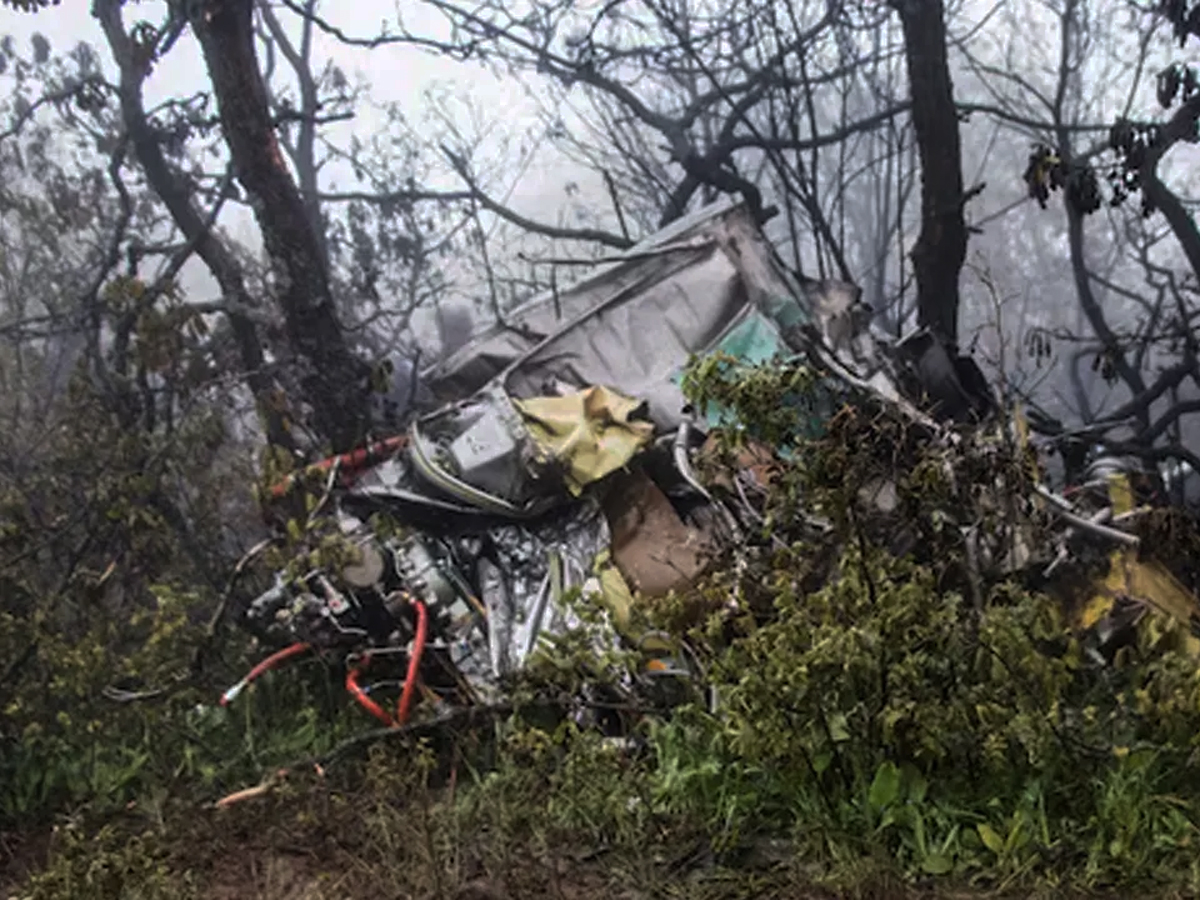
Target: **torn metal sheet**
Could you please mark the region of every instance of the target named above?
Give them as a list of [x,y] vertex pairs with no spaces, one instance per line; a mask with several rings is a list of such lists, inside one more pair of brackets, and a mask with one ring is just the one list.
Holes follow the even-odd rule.
[[[739,215],[740,204],[725,200],[682,218],[629,250],[599,263],[591,276],[564,290],[548,290],[506,314],[504,320],[477,334],[446,359],[425,370],[421,378],[442,402],[450,402],[474,393],[564,327],[614,297],[634,295],[639,287],[661,281],[690,255],[705,254],[711,249],[712,240],[705,232],[713,219]],[[709,309],[732,303],[727,311],[709,311],[708,318],[718,321],[732,319],[742,301],[719,294],[702,301]]]
[[567,591],[583,588],[593,576],[597,560],[607,549],[611,540],[607,523],[596,503],[584,502],[566,515],[559,515],[534,526],[511,524],[489,529],[476,562],[476,577],[486,609],[492,674],[497,680],[519,669],[534,650],[541,635],[561,633],[577,621],[561,602]]
[[674,254],[676,265],[635,285],[635,289],[612,297],[588,311],[514,363],[498,380],[516,398],[527,398],[555,392],[560,384],[572,390],[599,384],[646,402],[652,422],[665,431],[678,427],[686,401],[674,378],[694,353],[706,351],[751,312],[737,269],[715,243],[702,250]]

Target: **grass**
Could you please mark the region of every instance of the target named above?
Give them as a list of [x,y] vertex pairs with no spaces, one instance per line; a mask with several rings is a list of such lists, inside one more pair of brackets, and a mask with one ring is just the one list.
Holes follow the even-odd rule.
[[[398,741],[373,747],[368,760],[319,775],[299,773],[270,795],[222,810],[177,799],[155,812],[135,805],[103,821],[65,820],[56,827],[34,876],[5,895],[20,900],[195,898],[199,900],[329,900],[364,896],[450,898],[751,897],[844,898],[1104,896],[1104,886],[1062,876],[1064,868],[1028,866],[1010,879],[999,863],[970,877],[932,878],[914,872],[886,841],[870,834],[838,837],[827,817],[793,821],[790,835],[767,819],[756,824],[755,793],[731,806],[728,796],[708,796],[680,773],[680,761],[663,762],[680,735],[654,737],[658,755],[626,753],[597,735],[562,726],[550,732],[512,720],[433,749],[428,743]],[[1138,896],[1192,896],[1178,878],[1175,883],[1143,884]],[[751,778],[732,771],[724,791],[752,791]],[[877,806],[889,789],[875,786]],[[489,769],[475,766],[484,757],[494,761]]]

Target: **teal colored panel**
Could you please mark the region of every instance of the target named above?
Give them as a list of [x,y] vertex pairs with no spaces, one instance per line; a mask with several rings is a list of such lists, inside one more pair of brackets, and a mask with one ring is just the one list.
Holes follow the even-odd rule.
[[741,323],[734,328],[715,348],[715,352],[723,352],[748,365],[756,365],[769,361],[777,356],[792,356],[792,352],[783,340],[779,331],[769,319],[754,311]]
[[[783,340],[779,330],[771,319],[759,312],[753,312],[722,339],[712,352],[723,353],[748,366],[760,365],[776,359],[787,361],[797,359],[796,355]],[[819,436],[824,431],[824,422],[835,408],[838,393],[829,386],[818,386],[816,398],[806,398],[814,411],[797,436],[810,438]],[[735,424],[735,418],[728,408],[712,405],[706,411],[705,420],[708,428],[725,427]],[[806,321],[801,308],[793,302],[796,321]],[[784,458],[790,457],[790,448],[777,448]],[[798,397],[793,400],[798,405],[804,402]],[[678,373],[675,378],[677,384],[683,373]]]
[[793,296],[789,294],[771,296],[764,301],[763,306],[766,312],[782,331],[786,331],[792,328],[808,324],[813,320],[809,311]]

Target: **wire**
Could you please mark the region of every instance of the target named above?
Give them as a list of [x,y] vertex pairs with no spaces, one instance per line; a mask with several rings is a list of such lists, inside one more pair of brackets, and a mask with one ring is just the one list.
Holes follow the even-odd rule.
[[428,615],[425,603],[407,595],[408,602],[414,607],[417,617],[417,625],[412,650],[409,656],[407,671],[395,718],[367,695],[367,691],[357,681],[370,662],[371,654],[364,654],[360,662],[347,671],[345,686],[356,702],[372,715],[389,727],[402,727],[407,721],[419,678],[419,671],[427,640],[428,626]]
[[417,616],[417,624],[412,653],[410,657],[405,683],[398,706],[396,724],[401,727],[406,723],[410,709],[419,673],[419,669],[426,643],[428,623],[428,613],[424,603],[410,596],[409,600],[415,609]]
[[370,662],[370,654],[366,654],[358,665],[352,667],[346,672],[345,687],[359,705],[386,725],[393,728],[398,724],[389,713],[372,700],[358,683],[358,677]]
[[219,702],[219,706],[226,706],[231,702],[253,681],[265,673],[292,657],[308,651],[312,646],[304,642],[298,642],[282,649],[273,654],[253,667],[247,675],[223,694]]

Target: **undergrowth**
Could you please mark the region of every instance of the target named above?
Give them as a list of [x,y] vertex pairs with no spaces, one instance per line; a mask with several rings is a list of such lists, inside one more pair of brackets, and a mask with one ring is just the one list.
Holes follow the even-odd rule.
[[[1195,660],[1174,650],[1175,625],[1151,616],[1107,669],[1088,663],[1056,600],[1016,574],[983,576],[964,562],[963,527],[983,523],[995,534],[1016,516],[1037,533],[1039,514],[1020,497],[1032,474],[1023,451],[1002,441],[937,448],[886,417],[847,408],[777,464],[765,526],[775,538],[747,545],[688,593],[642,605],[643,624],[683,634],[702,673],[695,688],[673,710],[623,709],[620,738],[589,728],[587,710],[571,701],[582,677],[628,679],[619,655],[599,666],[591,640],[567,639],[530,672],[511,709],[422,741],[407,737],[375,743],[366,759],[297,772],[268,797],[221,810],[210,803],[233,782],[329,746],[353,729],[315,671],[289,688],[268,676],[240,712],[197,708],[194,695],[152,713],[126,712],[131,731],[104,753],[146,760],[115,784],[83,781],[63,796],[47,866],[19,889],[21,900],[61,900],[68,897],[210,897],[241,872],[243,896],[293,896],[246,879],[254,856],[302,851],[308,896],[617,896],[652,892],[674,896],[800,896],[820,890],[886,897],[929,888],[1016,896],[1086,894],[1192,896],[1200,892],[1200,675]],[[696,403],[722,403],[742,422],[726,435],[729,453],[755,437],[758,412],[776,444],[802,429],[801,410],[778,401],[809,382],[797,367],[708,366],[688,383]],[[873,518],[861,486],[882,477],[896,485],[893,518]],[[557,715],[530,712],[548,695],[562,702]],[[7,763],[20,778],[37,767],[31,756]],[[813,531],[800,510],[821,514],[825,527]]]

